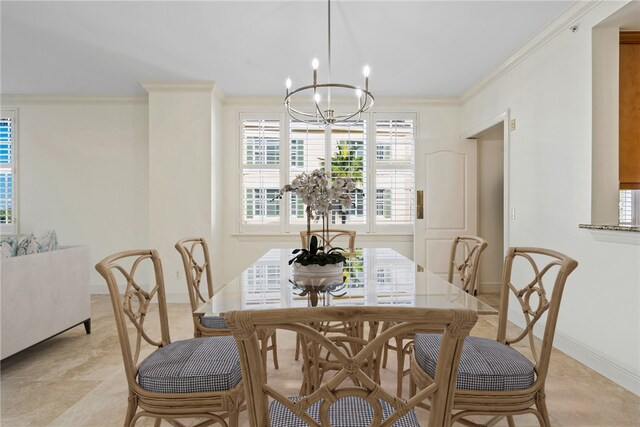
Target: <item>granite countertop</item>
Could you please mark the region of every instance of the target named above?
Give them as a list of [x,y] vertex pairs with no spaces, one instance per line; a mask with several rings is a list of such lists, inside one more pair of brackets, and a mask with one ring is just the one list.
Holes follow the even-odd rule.
[[635,232],[640,232],[640,225],[627,225],[605,224],[579,224],[579,228],[594,230],[612,231]]

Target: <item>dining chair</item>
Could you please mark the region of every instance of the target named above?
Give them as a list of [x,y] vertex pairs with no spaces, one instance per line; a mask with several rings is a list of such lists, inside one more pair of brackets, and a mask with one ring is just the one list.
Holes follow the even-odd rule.
[[480,237],[468,235],[456,236],[452,242],[449,265],[448,276],[448,281],[453,284],[460,287],[468,293],[476,296],[478,292],[477,283],[478,269],[481,255],[488,245],[486,241]]
[[[209,424],[214,423],[234,427],[238,426],[238,414],[244,402],[244,393],[240,363],[236,345],[232,336],[197,338],[171,342],[169,330],[164,282],[161,262],[157,250],[132,250],[117,253],[103,259],[96,265],[96,269],[106,281],[112,302],[128,386],[128,404],[124,426],[132,427],[142,417],[156,417],[155,426],[160,425],[162,418],[176,426],[184,426],[177,420],[183,418],[205,418]],[[144,324],[150,313],[157,312],[159,319],[159,333],[157,325]],[[141,361],[141,355],[146,354],[155,347],[154,351]],[[157,299],[157,306],[150,303]],[[122,296],[119,289],[124,289]]]
[[[301,242],[302,248],[309,248],[309,240],[312,236],[316,236],[318,238],[321,245],[326,247],[333,248],[340,247],[349,255],[353,255],[355,252],[355,245],[356,231],[352,230],[338,230],[330,229],[326,230],[326,236],[323,236],[323,232],[323,229],[313,230],[308,231],[306,230],[300,231]],[[346,248],[344,244],[340,245],[341,242],[347,243]],[[349,239],[345,242],[344,239]]]
[[[212,275],[208,245],[204,238],[198,237],[194,238],[185,238],[178,241],[175,246],[182,259],[192,313],[214,295]],[[200,316],[193,313],[194,337],[222,336],[231,334],[222,316]],[[274,367],[279,369],[277,354],[277,340],[275,331],[264,331],[261,337],[262,359],[266,365],[268,351],[272,351]],[[203,281],[207,282],[204,290]],[[268,344],[271,339],[271,345]]]
[[[329,248],[339,247],[343,249],[346,256],[351,256],[355,255],[355,245],[356,231],[352,230],[338,230],[328,229],[325,236],[322,229],[305,231],[300,231],[300,235],[302,248],[309,248],[309,240],[312,236],[316,236],[321,243],[320,244]],[[327,324],[322,326],[323,330],[327,333],[331,332],[343,334],[349,328],[342,322],[338,324]],[[294,358],[297,362],[299,358],[301,342],[299,336],[296,340],[296,348]],[[338,246],[341,240],[348,238],[346,247]]]
[[[330,306],[328,307],[278,309],[228,312],[224,317],[237,342],[242,368],[249,422],[251,427],[280,426],[295,427],[312,426],[316,427],[341,426],[357,427],[362,426],[419,426],[414,407],[429,396],[433,403],[429,416],[429,427],[449,425],[451,400],[462,342],[477,320],[477,313],[471,310],[451,309],[432,309],[409,307],[376,307]],[[410,399],[404,400],[386,390],[371,377],[369,361],[380,356],[384,343],[396,335],[414,331],[443,331],[442,347],[433,385],[418,392]],[[303,353],[305,362],[328,351],[341,367],[308,395],[287,396],[275,385],[273,373],[267,374],[258,357],[260,353],[258,331],[262,328],[275,328],[300,333],[307,344]],[[344,320],[349,323],[392,322],[393,326],[382,332],[354,354],[350,354],[342,347],[309,324]],[[306,375],[310,372],[305,369],[302,374]]]
[[[479,236],[462,235],[454,238],[451,245],[449,264],[448,277],[449,282],[460,287],[468,293],[475,295],[476,293],[475,284],[482,253],[488,245],[486,241]],[[415,334],[409,333],[407,336],[394,338],[395,344],[387,343],[384,348],[382,366],[386,368],[388,359],[388,350],[396,350],[397,378],[397,394],[402,396],[403,378],[409,374],[409,369],[405,370],[405,359],[409,354],[409,348],[412,344]]]
[[[513,247],[508,250],[504,263],[501,290],[501,302],[496,340],[477,337],[467,337],[463,346],[453,403],[453,422],[458,421],[467,425],[479,425],[465,418],[472,415],[493,415],[486,425],[492,425],[500,418],[506,416],[510,426],[515,426],[513,416],[528,413],[534,414],[541,426],[551,426],[545,400],[545,385],[562,294],[567,278],[578,264],[575,260],[561,253],[547,249],[526,247]],[[414,351],[411,356],[410,383],[411,392],[433,385],[434,366],[437,362],[441,336],[432,334],[416,334]],[[509,304],[517,302],[516,307],[512,312],[523,312],[525,329],[508,327]],[[534,328],[542,333],[542,340],[538,349],[539,340],[534,337]],[[550,299],[544,281],[553,283]]]

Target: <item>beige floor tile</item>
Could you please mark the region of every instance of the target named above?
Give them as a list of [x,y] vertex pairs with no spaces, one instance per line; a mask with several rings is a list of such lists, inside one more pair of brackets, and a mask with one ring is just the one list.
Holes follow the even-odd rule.
[[[122,426],[126,408],[127,390],[119,344],[108,296],[92,296],[93,334],[86,336],[82,327],[76,328],[2,362],[0,377],[2,392],[0,418],[2,427],[42,426],[81,427]],[[547,385],[548,404],[553,426],[621,426],[640,426],[640,398],[558,351],[554,350]],[[278,387],[287,395],[297,394],[301,376],[299,363],[293,361],[295,337],[292,333],[278,332],[280,370],[269,369]],[[189,305],[185,304],[169,304],[169,322],[173,341],[190,338],[194,335]],[[497,316],[481,316],[473,330],[472,335],[496,338]],[[395,391],[395,355],[391,352],[388,367],[381,372],[383,385]],[[516,417],[518,427],[538,426],[534,415]],[[156,324],[157,311],[153,306],[148,315],[149,325]],[[420,409],[417,413],[421,423],[426,423],[429,413]],[[482,298],[490,304],[498,305],[497,294]],[[138,426],[153,426],[153,420],[142,419]],[[246,414],[241,414],[241,426],[246,424]],[[509,331],[517,332],[517,328],[511,324]],[[503,419],[497,426],[507,426]],[[270,355],[268,366],[273,367]],[[405,396],[409,387],[405,383]]]

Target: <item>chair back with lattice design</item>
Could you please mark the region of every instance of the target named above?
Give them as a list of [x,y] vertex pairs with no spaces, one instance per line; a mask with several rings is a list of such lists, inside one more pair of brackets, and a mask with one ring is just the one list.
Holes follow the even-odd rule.
[[321,230],[311,230],[308,232],[304,230],[300,232],[302,248],[309,248],[309,239],[313,236],[317,236],[319,243],[319,245],[329,249],[338,247],[343,249],[347,254],[351,255],[355,253],[355,245],[356,231],[352,230],[335,230],[331,229],[325,230],[326,232],[323,237],[323,231]]
[[[155,347],[162,347],[170,343],[170,338],[167,314],[164,284],[161,261],[156,250],[133,250],[117,253],[105,258],[96,265],[96,269],[106,281],[111,298],[125,367],[125,371],[130,389],[139,389],[136,381],[137,369],[140,357],[143,341]],[[157,297],[160,331],[160,339],[152,339],[148,326],[145,322],[149,309],[149,304]],[[146,281],[150,282],[151,289],[147,291]],[[124,294],[119,293],[124,287]]]
[[[186,238],[178,241],[174,246],[180,254],[183,262],[188,291],[189,298],[191,306],[193,312],[202,304],[213,296],[213,285],[209,253],[208,246],[204,238]],[[206,287],[202,284],[206,280]]]
[[[527,247],[513,247],[508,250],[504,263],[501,293],[501,301],[497,341],[510,345],[527,339],[532,358],[536,368],[536,378],[535,387],[541,386],[544,382],[547,373],[560,304],[565,284],[568,276],[578,265],[577,261],[561,253],[547,249]],[[524,316],[525,328],[522,332],[515,333],[513,337],[507,337],[507,328],[510,301],[519,303],[513,311],[522,312]],[[543,331],[541,344],[538,349],[533,331],[536,325],[541,326]],[[553,287],[550,299],[547,293],[550,285]]]
[[[455,388],[460,353],[464,339],[477,320],[477,312],[466,310],[429,309],[409,307],[381,307],[332,306],[328,307],[279,309],[253,311],[238,311],[226,313],[225,318],[237,342],[241,361],[250,425],[254,427],[270,426],[269,402],[273,401],[276,406],[284,407],[289,417],[298,417],[311,426],[331,426],[330,409],[338,399],[348,398],[368,407],[373,418],[370,425],[388,427],[430,396],[432,404],[429,416],[429,426],[440,426],[449,425],[453,392]],[[259,341],[257,331],[266,328],[286,330],[300,334],[305,342],[323,348],[313,354],[329,355],[341,365],[329,375],[325,375],[322,382],[310,394],[291,399],[281,390],[269,381],[275,377],[273,372],[267,374],[261,361]],[[375,353],[379,356],[384,344],[394,337],[403,336],[410,332],[436,332],[443,333],[434,384],[420,391],[410,399],[405,400],[381,387],[370,371],[369,362]],[[345,347],[326,335],[313,325],[338,321],[375,327],[385,322],[394,325],[356,348],[357,352],[345,351]],[[307,376],[308,371],[306,366],[302,375]],[[281,425],[287,425],[286,421],[280,420]],[[309,346],[305,345],[303,351],[308,351]],[[317,362],[310,367],[322,365]],[[345,346],[352,350],[357,347]],[[395,390],[395,384],[390,388]]]
[[448,281],[453,284],[460,287],[467,292],[473,294],[477,294],[476,284],[481,254],[489,244],[481,237],[461,235],[455,238],[452,243],[451,250],[448,277]]

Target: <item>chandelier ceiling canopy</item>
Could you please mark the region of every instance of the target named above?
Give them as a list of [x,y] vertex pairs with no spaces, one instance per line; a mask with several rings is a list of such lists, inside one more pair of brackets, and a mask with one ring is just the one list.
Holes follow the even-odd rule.
[[[286,78],[286,95],[284,101],[284,105],[287,112],[294,120],[314,124],[332,125],[336,122],[349,120],[354,118],[358,120],[361,114],[371,108],[374,102],[374,97],[369,91],[368,84],[370,69],[368,65],[363,67],[364,83],[363,87],[342,83],[331,83],[331,7],[330,0],[328,0],[327,18],[328,26],[328,70],[327,75],[328,83],[318,83],[318,74],[319,62],[317,58],[312,59],[313,80],[312,84],[292,89],[292,79]],[[352,99],[352,103],[337,113],[332,104],[332,96],[338,94],[342,95],[346,93],[348,99]]]

